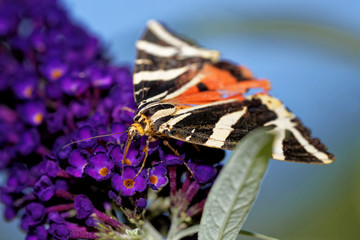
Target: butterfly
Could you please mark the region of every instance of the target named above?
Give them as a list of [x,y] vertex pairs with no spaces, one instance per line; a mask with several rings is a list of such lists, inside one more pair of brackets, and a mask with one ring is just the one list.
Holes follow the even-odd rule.
[[[225,61],[220,60],[220,55],[218,51],[200,47],[173,34],[157,21],[151,19],[143,36],[136,44],[137,52],[133,77],[134,97],[138,108],[133,123],[127,130],[128,137],[125,150],[124,159],[131,142],[143,136],[147,136],[147,144],[160,138],[178,155],[165,139],[171,138],[198,145],[229,150],[233,150],[239,141],[245,136],[258,127],[265,127],[275,135],[272,147],[272,158],[278,160],[319,164],[327,164],[333,162],[335,158],[317,138],[313,138],[309,129],[304,126],[298,118],[285,107],[281,101],[269,95],[270,85],[269,81],[256,79],[247,68]],[[250,94],[248,90],[259,89],[257,94]]]

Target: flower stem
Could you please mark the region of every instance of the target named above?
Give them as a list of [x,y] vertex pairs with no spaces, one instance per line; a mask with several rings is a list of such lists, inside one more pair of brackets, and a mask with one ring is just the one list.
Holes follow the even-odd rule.
[[130,229],[129,227],[113,218],[104,213],[99,211],[96,209],[95,208],[94,213],[95,213],[97,218],[103,221],[103,222],[108,224],[115,228]]
[[145,221],[143,227],[148,234],[153,238],[151,239],[157,240],[161,240],[165,238],[153,227],[153,226],[149,221]]

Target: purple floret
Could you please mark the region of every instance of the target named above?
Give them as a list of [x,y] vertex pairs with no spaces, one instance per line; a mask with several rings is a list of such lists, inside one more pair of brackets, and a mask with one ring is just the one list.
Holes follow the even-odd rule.
[[38,81],[36,77],[36,76],[31,75],[27,74],[26,76],[24,73],[24,76],[19,76],[19,78],[15,80],[12,86],[13,91],[17,98],[22,99],[33,99],[36,94]]
[[54,196],[55,192],[55,187],[51,180],[48,176],[44,175],[34,184],[33,191],[36,196],[41,200],[43,201],[47,201],[51,199]]
[[138,200],[136,204],[137,207],[142,208],[146,208],[147,204],[147,200],[143,198],[142,198],[138,199]]
[[45,215],[45,208],[42,204],[34,202],[33,202],[25,206],[25,214],[21,222],[21,226],[25,231],[29,229],[29,227],[35,226],[41,223],[42,222]]
[[16,146],[17,151],[22,155],[25,156],[29,155],[34,152],[39,145],[40,143],[40,135],[37,129],[33,128],[32,129],[26,130],[20,135],[19,141]]
[[86,92],[87,89],[88,91],[89,85],[89,79],[85,77],[73,76],[66,76],[60,80],[61,90],[62,88],[63,92],[71,96],[75,96],[80,95]]
[[54,58],[55,59],[49,59],[40,66],[40,70],[43,75],[47,80],[52,82],[57,81],[62,77],[68,72],[69,66],[62,61]]
[[99,153],[95,153],[88,158],[89,163],[85,168],[85,172],[91,177],[98,181],[102,181],[108,179],[112,175],[112,171],[114,166],[114,162],[109,157],[106,153],[102,152],[97,152]]
[[45,116],[45,106],[44,102],[36,100],[37,101],[29,101],[24,104],[19,106],[18,111],[19,115],[23,117],[24,122],[32,126],[37,126],[41,124],[42,123]]
[[84,195],[79,195],[75,197],[74,202],[74,207],[76,211],[78,220],[79,219],[83,219],[87,218],[93,213],[95,209],[93,205],[88,197]]
[[200,184],[204,184],[212,180],[216,176],[216,172],[213,166],[203,165],[199,165],[195,167],[194,172],[194,177],[196,181]]
[[66,240],[70,238],[70,231],[64,223],[52,223],[49,228],[48,231],[48,232],[52,237],[53,239],[60,240]]
[[95,129],[87,125],[85,126],[84,126],[75,131],[72,136],[73,141],[75,141],[82,140],[76,144],[79,146],[77,147],[82,148],[90,148],[94,146],[97,140],[96,138],[88,139],[86,138],[90,138],[96,136],[96,134],[97,134]]
[[55,133],[62,130],[64,127],[64,123],[67,111],[68,110],[64,107],[59,107],[56,111],[52,113],[48,113],[45,118],[45,123],[46,121],[48,131],[51,133]]
[[135,192],[141,192],[145,190],[146,188],[146,177],[142,174],[141,174],[135,178],[136,174],[135,168],[128,166],[123,168],[123,171],[121,176],[117,174],[115,174],[112,178],[112,185],[115,190],[120,191],[123,196],[131,196],[135,194]]
[[111,72],[107,68],[94,65],[89,67],[88,68],[86,71],[88,76],[89,74],[90,78],[90,81],[92,86],[96,88],[107,89],[113,84],[113,77],[111,76]]
[[167,173],[167,169],[162,163],[155,165],[155,166],[148,170],[148,183],[150,187],[154,190],[158,190],[165,186],[168,182],[168,179],[166,175]]
[[66,168],[67,173],[75,177],[82,177],[85,167],[88,163],[87,158],[89,154],[88,152],[83,150],[78,149],[74,149],[76,150],[72,151],[68,159],[70,166]]

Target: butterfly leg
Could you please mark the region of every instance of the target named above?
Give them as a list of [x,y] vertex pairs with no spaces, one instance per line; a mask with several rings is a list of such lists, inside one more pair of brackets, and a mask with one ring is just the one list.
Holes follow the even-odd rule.
[[198,145],[194,144],[191,145],[199,152],[201,151]]
[[147,156],[148,158],[148,154],[149,146],[150,138],[147,138],[146,143],[146,144],[143,149],[143,151],[145,155],[144,154],[144,159],[143,159],[141,167],[137,174],[135,175],[134,179],[136,179],[136,177],[140,174],[144,167],[146,162]]
[[191,177],[193,176],[193,172],[192,171],[188,165],[180,155],[177,150],[172,147],[167,140],[163,140],[164,145],[166,145],[175,155],[181,159],[186,167],[189,171],[191,175]]
[[125,106],[125,107],[120,108],[122,109],[122,110],[130,112],[135,114],[136,112],[136,111],[130,108]]

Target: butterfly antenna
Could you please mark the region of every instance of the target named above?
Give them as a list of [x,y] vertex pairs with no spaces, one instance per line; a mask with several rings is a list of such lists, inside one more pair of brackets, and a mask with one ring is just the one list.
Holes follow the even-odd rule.
[[102,137],[106,137],[115,135],[120,134],[125,132],[127,131],[121,131],[123,132],[118,132],[107,134],[94,136],[92,137],[86,138],[72,142],[67,144],[62,147],[63,149],[67,147],[68,146],[72,145],[76,143],[89,140]]

